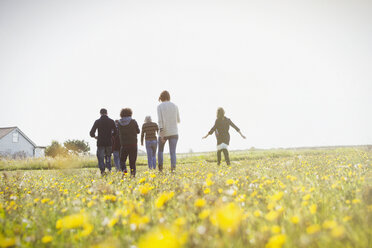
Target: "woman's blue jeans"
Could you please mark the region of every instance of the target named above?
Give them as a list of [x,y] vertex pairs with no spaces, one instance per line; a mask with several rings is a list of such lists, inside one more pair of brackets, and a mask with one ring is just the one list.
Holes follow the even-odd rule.
[[158,162],[159,170],[162,171],[163,167],[163,153],[165,144],[168,139],[169,141],[169,148],[171,163],[171,169],[172,171],[175,170],[176,166],[176,148],[178,139],[178,135],[174,135],[170,136],[164,137],[165,142],[163,143],[162,144],[160,136],[159,138],[159,143],[158,158]]
[[146,140],[146,148],[148,161],[148,165],[149,169],[156,169],[156,155],[157,145],[157,141],[156,139],[154,140]]

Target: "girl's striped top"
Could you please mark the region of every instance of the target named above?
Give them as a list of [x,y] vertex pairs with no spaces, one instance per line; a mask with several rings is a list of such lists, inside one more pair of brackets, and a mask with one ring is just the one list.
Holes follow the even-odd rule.
[[143,144],[144,137],[145,135],[145,140],[156,140],[157,138],[156,134],[159,130],[158,126],[157,124],[153,122],[148,122],[150,123],[144,123],[142,127],[141,138],[141,144]]

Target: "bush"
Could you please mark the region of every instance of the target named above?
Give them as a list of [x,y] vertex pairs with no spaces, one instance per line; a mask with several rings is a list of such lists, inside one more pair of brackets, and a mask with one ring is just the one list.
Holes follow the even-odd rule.
[[64,142],[64,146],[68,151],[70,153],[74,155],[87,155],[90,150],[89,144],[83,140],[68,140]]
[[68,150],[64,147],[57,141],[52,141],[51,145],[49,146],[45,149],[45,155],[51,157],[64,156],[68,155]]

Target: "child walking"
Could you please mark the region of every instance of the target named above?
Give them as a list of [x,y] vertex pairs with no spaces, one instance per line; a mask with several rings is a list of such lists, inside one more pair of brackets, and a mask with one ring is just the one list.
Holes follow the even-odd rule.
[[223,151],[227,165],[230,165],[230,161],[228,149],[229,141],[230,143],[229,127],[232,126],[241,136],[244,140],[246,138],[241,132],[240,130],[229,118],[225,117],[225,113],[224,109],[220,107],[217,111],[217,118],[214,125],[208,133],[208,134],[203,137],[203,139],[207,138],[208,136],[213,134],[214,131],[217,139],[217,164],[220,165],[221,161],[221,154]]
[[159,130],[158,126],[156,123],[152,122],[151,116],[146,116],[145,121],[145,122],[142,127],[141,138],[141,144],[143,147],[144,143],[144,139],[145,137],[147,155],[148,161],[148,166],[150,170],[152,169],[156,169],[156,160],[157,140],[157,134]]

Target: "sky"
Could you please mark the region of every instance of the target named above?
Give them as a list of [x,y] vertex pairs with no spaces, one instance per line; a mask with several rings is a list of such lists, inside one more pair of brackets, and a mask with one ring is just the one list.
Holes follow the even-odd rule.
[[180,116],[178,152],[212,151],[216,149],[216,141],[214,136],[201,140],[214,124],[217,107],[224,107],[227,116],[239,127],[247,139],[243,139],[231,128],[230,149],[267,148],[372,144],[372,0],[257,1],[217,0],[158,1],[144,0],[96,1],[92,0],[56,1],[0,0],[0,127],[17,126],[39,146],[48,146],[52,140],[83,139],[89,142],[93,154],[96,149],[95,140],[89,137],[89,132],[102,107],[107,108],[109,117],[118,119],[121,108],[130,107],[133,111],[133,117],[141,126],[147,114],[157,121],[156,109],[161,91],[168,90],[172,100],[179,108]]

